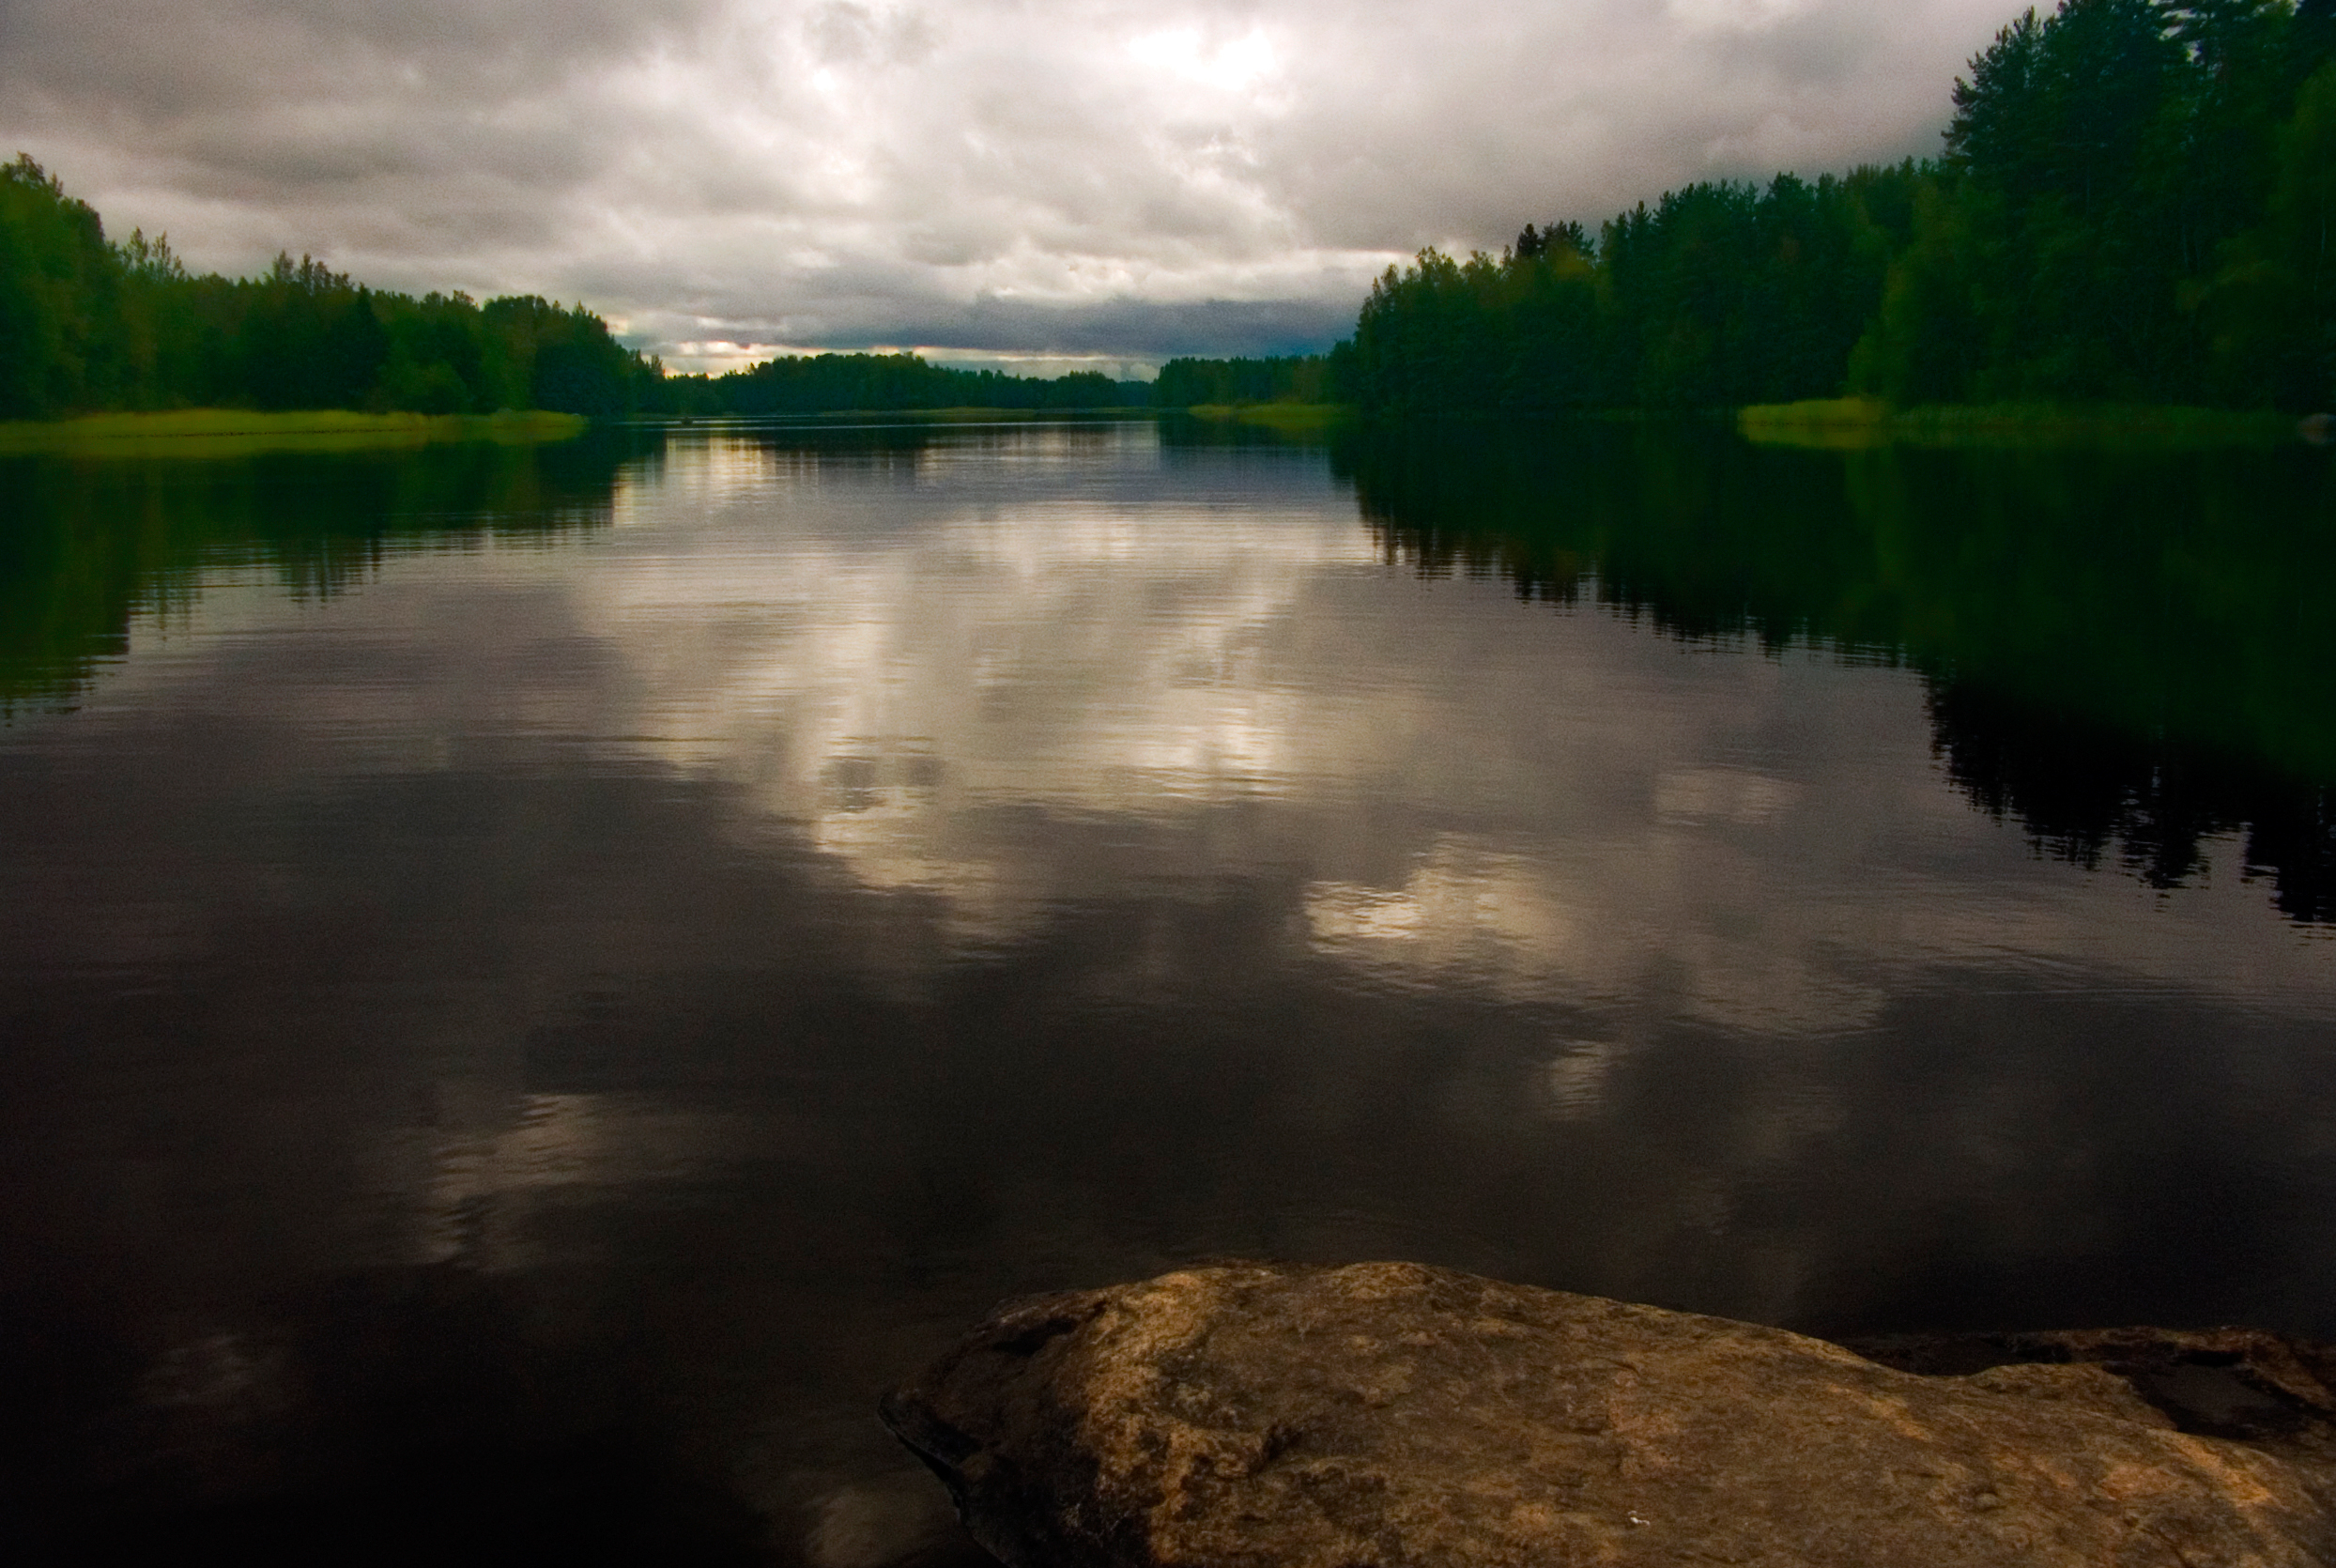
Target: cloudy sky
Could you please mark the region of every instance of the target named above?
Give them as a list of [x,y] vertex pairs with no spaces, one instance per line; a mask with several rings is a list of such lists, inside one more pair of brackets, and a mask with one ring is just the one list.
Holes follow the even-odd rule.
[[786,348],[920,347],[946,359],[1051,357],[1139,369],[1174,355],[1317,348],[1344,332],[1373,274],[1424,244],[1496,247],[1528,220],[1597,217],[1689,178],[1828,169],[1933,148],[1954,74],[2015,8],[2011,0],[0,0],[0,151],[28,150],[101,210],[113,232],[164,230],[195,266],[244,272],[280,250],[309,252],[382,286],[582,298],[638,342],[684,363],[728,363]]

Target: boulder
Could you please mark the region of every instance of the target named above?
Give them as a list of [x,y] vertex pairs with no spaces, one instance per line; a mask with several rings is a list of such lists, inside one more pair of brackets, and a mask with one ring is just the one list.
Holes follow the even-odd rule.
[[[2336,1563],[2336,1483],[2329,1395],[2312,1362],[2268,1336],[2215,1340],[2204,1353],[2274,1430],[2261,1440],[2183,1431],[2183,1409],[2113,1367],[2147,1361],[2226,1417],[2233,1400],[2193,1386],[2179,1336],[2029,1336],[2029,1343],[1897,1342],[1894,1367],[1820,1341],[1768,1328],[1391,1263],[1321,1269],[1245,1264],[1189,1269],[1137,1284],[1045,1297],[1005,1308],[883,1406],[886,1424],[945,1482],[976,1539],[1011,1568],[1358,1568],[1762,1565],[1772,1568],[2301,1568]],[[2274,1366],[2258,1377],[2247,1358],[2258,1351]]]

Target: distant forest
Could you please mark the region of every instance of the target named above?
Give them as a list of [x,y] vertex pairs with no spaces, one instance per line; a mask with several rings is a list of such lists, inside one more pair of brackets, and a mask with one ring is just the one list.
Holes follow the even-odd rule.
[[26,157],[0,169],[0,419],[208,405],[465,412],[530,407],[598,416],[754,414],[960,407],[1050,408],[1339,401],[1389,416],[1724,407],[1862,393],[1896,404],[2116,401],[2316,410],[2336,403],[2336,0],[2070,0],[2006,25],[1952,88],[1954,112],[1940,158],[1806,178],[1695,183],[1601,223],[1529,224],[1500,255],[1426,253],[1375,282],[1350,339],[1321,357],[1171,361],[1150,386],[1083,373],[1046,380],[935,365],[911,354],[792,356],[724,376],[678,375],[620,345],[582,305],[373,291],[305,257],[245,280],[190,274],[161,240],[107,241],[96,214]]
[[1186,407],[1262,403],[1323,403],[1343,401],[1328,356],[1170,360],[1153,382],[1115,381],[1092,371],[1046,379],[936,366],[914,355],[829,354],[782,358],[720,377],[667,375],[656,394],[664,410],[683,414],[767,414],[850,408],[872,410],[954,407],[1031,408]]
[[719,377],[667,374],[653,390],[649,411],[685,416],[789,414],[847,409],[874,411],[976,407],[1014,409],[1068,409],[1149,406],[1152,387],[1141,381],[1118,381],[1097,372],[1074,373],[1053,378],[1014,377],[991,370],[966,370],[933,364],[914,354],[829,354],[782,357]]
[[1345,395],[1383,413],[1738,407],[1864,392],[1898,404],[2131,400],[2310,409],[2329,407],[2336,374],[2336,0],[2068,0],[2048,17],[2031,10],[2005,28],[1957,83],[1942,157],[1821,178],[1693,184],[1589,230],[1577,222],[1528,226],[1503,254],[1455,259],[1432,250],[1380,278],[1331,367]]
[[0,419],[41,419],[99,410],[216,407],[463,413],[530,407],[595,416],[744,414],[964,407],[1050,408],[1148,405],[1153,388],[1088,372],[1046,379],[938,367],[912,354],[787,357],[726,376],[677,375],[613,340],[603,318],[584,309],[521,296],[477,302],[463,293],[413,296],[368,288],[312,259],[280,255],[269,270],[249,280],[191,274],[163,239],[106,240],[99,215],[26,156],[0,168]]
[[1348,401],[1346,390],[1337,381],[1330,356],[1307,356],[1219,359],[1178,358],[1164,364],[1152,387],[1155,405],[1173,408],[1272,403],[1323,404]]

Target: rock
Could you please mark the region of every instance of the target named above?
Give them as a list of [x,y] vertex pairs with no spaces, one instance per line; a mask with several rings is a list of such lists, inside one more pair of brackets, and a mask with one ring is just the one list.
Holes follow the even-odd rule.
[[2101,1367],[2186,1433],[2241,1439],[2309,1461],[2336,1462],[2336,1347],[2308,1344],[2258,1330],[2228,1328],[2196,1331],[2134,1328],[2098,1330],[1890,1336],[1850,1342],[1850,1348],[1883,1365],[1935,1376],[2000,1376],[2031,1365],[2040,1371],[2069,1364]]
[[[1505,1284],[1412,1264],[1369,1264],[1333,1269],[1226,1265],[1006,1308],[884,1405],[886,1424],[944,1478],[976,1539],[1011,1567],[1345,1568],[1765,1565],[1769,1568],[2301,1568],[2336,1562],[2336,1473],[2305,1428],[2328,1425],[2325,1389],[2307,1364],[2282,1365],[2280,1394],[2306,1422],[2276,1446],[2186,1432],[2146,1391],[2067,1337],[2036,1356],[1998,1343],[1963,1376],[1902,1370],[1783,1330]],[[2179,1335],[2134,1345],[2180,1364]]]

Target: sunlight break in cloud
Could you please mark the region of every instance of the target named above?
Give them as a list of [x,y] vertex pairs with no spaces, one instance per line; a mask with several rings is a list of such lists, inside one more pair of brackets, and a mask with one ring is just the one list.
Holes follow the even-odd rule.
[[1272,77],[1279,69],[1279,58],[1271,43],[1262,33],[1254,30],[1226,43],[1211,45],[1197,28],[1187,27],[1145,35],[1129,45],[1129,55],[1141,67],[1172,73],[1222,92],[1243,92]]

